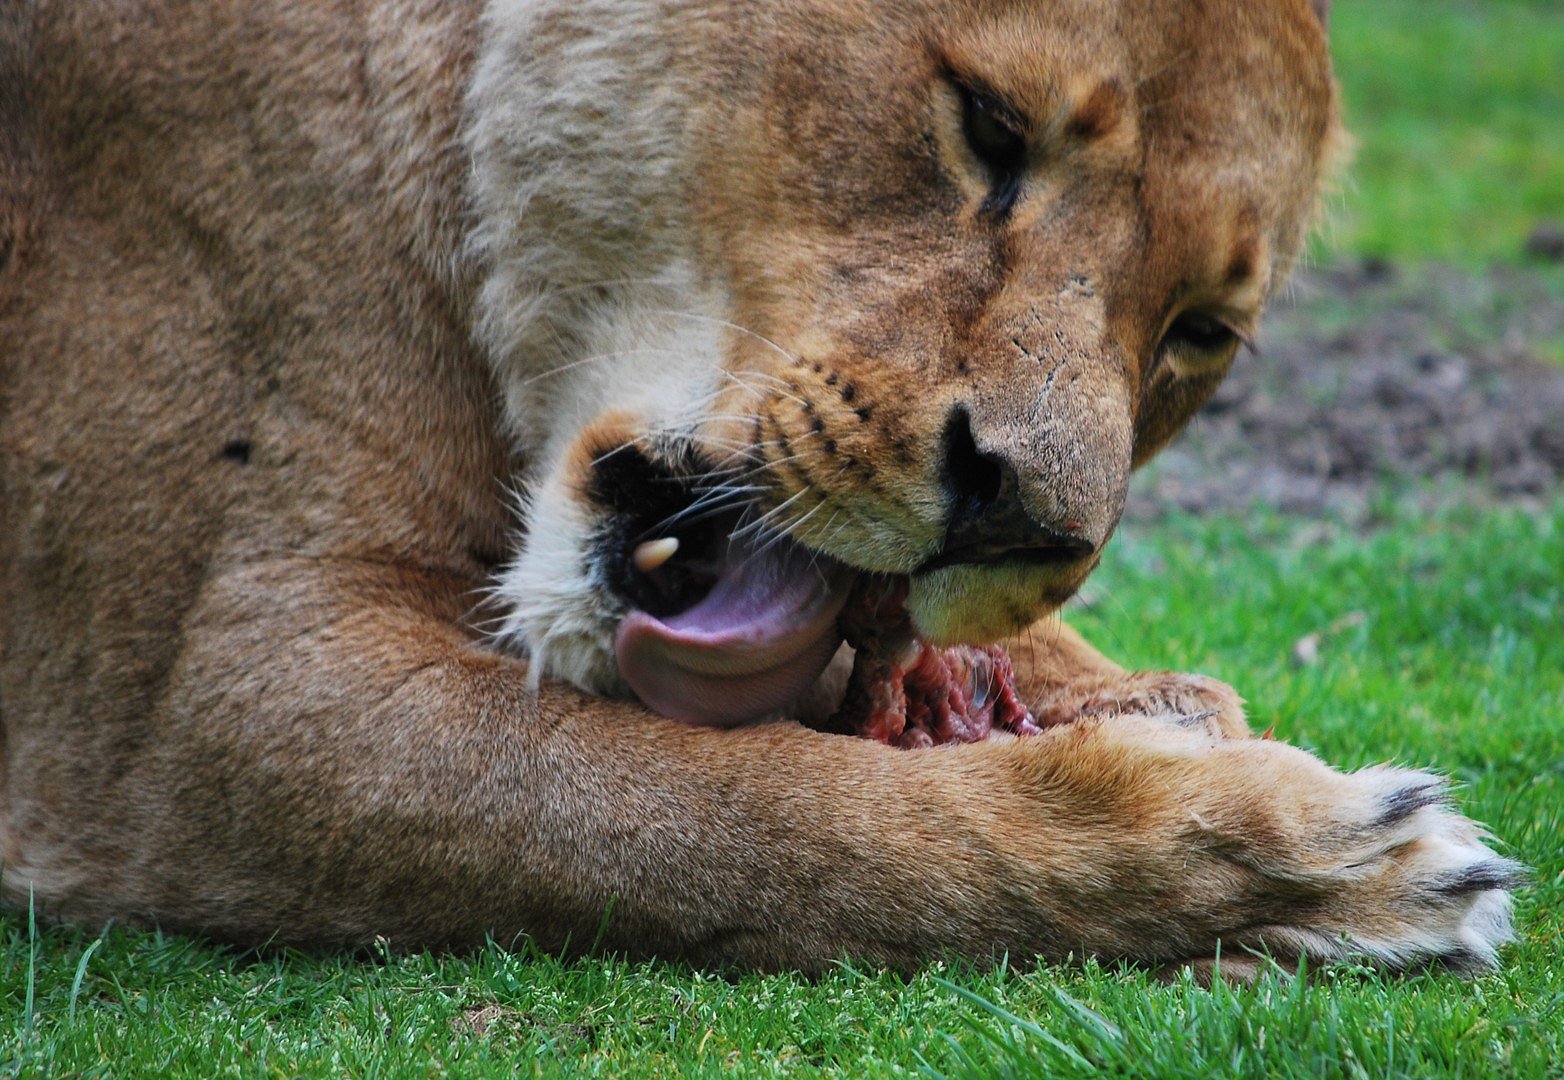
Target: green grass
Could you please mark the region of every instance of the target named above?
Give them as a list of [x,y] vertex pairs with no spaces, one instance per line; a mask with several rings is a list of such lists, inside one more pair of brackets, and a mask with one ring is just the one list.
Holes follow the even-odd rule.
[[[1074,620],[1105,649],[1138,664],[1208,670],[1250,693],[1256,722],[1347,765],[1389,759],[1450,770],[1466,784],[1463,800],[1538,876],[1519,901],[1523,942],[1507,953],[1504,972],[1467,983],[1439,974],[1397,980],[1340,967],[1313,984],[1275,979],[1245,991],[1154,985],[1144,974],[1100,968],[983,972],[936,966],[911,981],[845,968],[815,984],[791,976],[722,978],[673,966],[600,959],[571,962],[493,948],[471,956],[362,957],[234,954],[179,937],[30,927],[25,915],[0,918],[0,1070],[78,1074],[506,1073],[517,1071],[715,1075],[735,1066],[752,1075],[826,1072],[1074,1075],[1100,1064],[1120,1075],[1546,1075],[1564,1061],[1564,587],[1564,511],[1424,514],[1387,507],[1379,532],[1365,540],[1337,527],[1269,517],[1172,522],[1123,538],[1100,576],[1096,602]],[[1323,631],[1319,663],[1301,668],[1290,659],[1296,640]]]
[[1344,94],[1346,119],[1357,141],[1357,153],[1319,249],[1322,256],[1342,252],[1410,259],[1436,259],[1474,266],[1521,259],[1525,237],[1541,218],[1564,222],[1564,7],[1555,0],[1338,0],[1332,19],[1333,50]]

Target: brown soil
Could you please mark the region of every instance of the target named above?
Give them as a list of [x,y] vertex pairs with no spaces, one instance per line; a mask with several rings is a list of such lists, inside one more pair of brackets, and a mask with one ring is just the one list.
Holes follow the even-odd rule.
[[1361,512],[1381,491],[1412,491],[1425,498],[1541,502],[1564,494],[1564,367],[1556,353],[1564,339],[1564,278],[1509,268],[1478,275],[1436,266],[1404,270],[1382,263],[1341,265],[1299,276],[1291,301],[1278,304],[1261,335],[1259,356],[1241,355],[1226,383],[1183,435],[1136,481],[1128,513],[1133,518],[1270,506],[1288,513]]

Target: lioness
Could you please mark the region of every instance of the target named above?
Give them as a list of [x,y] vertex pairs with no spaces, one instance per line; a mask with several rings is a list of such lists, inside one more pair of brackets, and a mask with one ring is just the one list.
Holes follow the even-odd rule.
[[[1197,966],[1218,952],[1483,967],[1508,937],[1511,874],[1429,774],[1381,766],[1345,775],[1282,743],[1249,737],[1233,692],[1195,676],[1125,673],[1053,620],[1115,530],[1130,470],[1162,446],[1212,391],[1295,258],[1336,131],[1323,13],[1304,0],[529,0],[386,2],[12,0],[0,15],[0,768],[5,896],[51,917],[199,929],[229,940],[448,946],[517,936],[716,962],[813,969],[844,953],[902,967],[934,954],[1094,955]],[[817,731],[844,691],[837,613],[865,579],[895,589],[912,632],[935,645],[1010,637],[1016,682],[1043,732],[918,751]]]

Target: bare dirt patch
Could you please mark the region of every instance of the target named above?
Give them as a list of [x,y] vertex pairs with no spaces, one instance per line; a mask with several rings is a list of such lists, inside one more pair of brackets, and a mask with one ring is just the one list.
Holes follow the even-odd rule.
[[1353,263],[1300,274],[1291,300],[1278,304],[1262,332],[1259,356],[1241,355],[1226,383],[1180,439],[1137,479],[1128,513],[1131,519],[1266,506],[1290,513],[1363,512],[1382,491],[1409,491],[1431,500],[1545,502],[1564,494],[1564,307],[1564,275],[1510,268],[1475,274],[1442,267],[1399,268],[1382,263]]
[[475,1036],[480,1038],[488,1036],[492,1029],[513,1024],[523,1015],[517,1011],[497,1004],[490,1003],[465,1008],[451,1020],[451,1028],[459,1034]]

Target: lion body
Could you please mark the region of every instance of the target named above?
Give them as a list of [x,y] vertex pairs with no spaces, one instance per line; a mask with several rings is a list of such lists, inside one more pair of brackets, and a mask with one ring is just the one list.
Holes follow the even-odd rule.
[[[845,541],[895,569],[922,537],[920,415],[893,402],[938,398],[952,377],[911,366],[883,375],[862,355],[809,378],[727,333],[734,315],[809,354],[811,325],[860,341],[904,323],[922,353],[976,280],[898,262],[899,245],[934,244],[963,266],[979,241],[912,235],[904,207],[880,210],[870,183],[811,196],[812,146],[849,136],[868,97],[812,95],[834,77],[803,64],[799,84],[747,96],[742,74],[804,55],[811,33],[836,41],[844,77],[872,78],[884,12],[847,1],[768,8],[784,30],[744,46],[728,4],[384,4],[36,3],[0,14],[0,846],[5,896],[55,918],[153,923],[242,940],[456,946],[527,933],[549,948],[590,939],[611,907],[605,945],[705,960],[813,968],[844,952],[902,966],[943,951],[1201,961],[1223,940],[1292,955],[1485,965],[1508,934],[1504,868],[1423,774],[1385,768],[1344,775],[1283,744],[1248,738],[1232,693],[1197,677],[1126,674],[1058,626],[1014,652],[1035,706],[1087,716],[1029,739],[907,754],[782,723],[717,732],[661,720],[615,692],[598,597],[568,570],[582,553],[575,474],[610,409],[662,423],[692,398],[722,394],[714,353],[732,376],[788,380],[833,423],[877,411],[834,442],[885,467],[885,505]],[[1189,123],[1276,144],[1260,203],[1205,221],[1233,200],[1214,159],[1158,159],[1155,138],[1134,142],[1094,89],[1146,78],[1155,21],[1122,40],[1040,33],[1045,56],[1119,65],[1047,100],[1096,130],[1091,169],[1165,176],[1156,234],[1219,233],[1256,305],[1291,264],[1332,132],[1322,33],[1302,1],[1279,3],[1276,24],[1224,17],[1191,31],[1236,56],[1262,29],[1311,110],[1296,141],[1270,73],[1241,65],[1207,83]],[[994,319],[1032,364],[1031,323],[1070,340],[1086,377],[1045,431],[1085,464],[1048,493],[1103,541],[1117,518],[1081,493],[1117,490],[1216,382],[1168,391],[1150,408],[1096,343],[1140,333],[1092,289],[1039,291],[1063,263],[1012,248],[1039,299]],[[1103,180],[1063,249],[1103,295],[1187,272],[1193,254],[1132,248],[1122,191]],[[497,573],[523,658],[487,647],[466,616]],[[873,224],[838,292],[802,258],[852,234],[832,204]],[[953,572],[920,616],[955,637],[973,630],[945,601],[977,586]],[[950,46],[1035,64],[1009,27]],[[520,476],[530,492],[523,552],[515,561],[504,487]],[[758,170],[762,131],[796,152]],[[994,386],[1044,377],[989,366]],[[1027,576],[1003,588],[1053,594]]]

